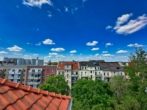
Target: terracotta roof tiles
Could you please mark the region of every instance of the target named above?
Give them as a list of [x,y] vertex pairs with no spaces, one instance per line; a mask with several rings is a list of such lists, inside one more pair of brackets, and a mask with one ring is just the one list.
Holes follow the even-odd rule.
[[67,110],[70,102],[71,98],[70,96],[60,95],[62,94],[56,94],[52,92],[45,91],[38,89],[27,86],[22,85],[18,83],[11,82],[5,79],[0,78],[0,110],[4,110],[2,109],[9,110]]

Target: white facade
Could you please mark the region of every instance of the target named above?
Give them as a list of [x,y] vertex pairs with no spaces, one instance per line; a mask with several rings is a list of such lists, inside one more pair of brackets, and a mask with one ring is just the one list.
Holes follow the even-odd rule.
[[42,68],[31,68],[28,73],[28,80],[27,85],[35,88],[38,88],[39,84],[40,86],[42,73]]
[[[25,77],[24,74],[21,74],[22,70],[23,72],[23,68],[11,68],[8,73],[8,80],[18,83],[19,82],[20,84],[20,80],[23,80],[22,83],[24,81]],[[20,78],[22,77],[22,79]],[[22,75],[22,76],[21,76],[21,75]]]

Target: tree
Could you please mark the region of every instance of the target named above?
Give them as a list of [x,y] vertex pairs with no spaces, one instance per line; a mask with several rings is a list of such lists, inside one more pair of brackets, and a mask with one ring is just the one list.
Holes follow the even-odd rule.
[[60,75],[56,75],[58,76],[49,76],[46,80],[44,84],[39,85],[39,88],[43,90],[46,90],[50,92],[53,92],[64,95],[69,95],[70,89],[67,83],[68,82],[66,82],[64,77]]
[[117,95],[114,95],[115,109],[122,110],[147,110],[145,109],[147,106],[147,94],[145,93],[145,89],[147,85],[147,66],[146,62],[147,54],[142,48],[136,48],[136,50],[134,54],[131,53],[130,57],[129,55],[130,63],[131,65],[124,67],[124,71],[128,76],[129,74],[130,79],[128,80],[123,80],[118,77],[115,77],[111,79],[111,81],[110,85],[111,89],[114,93],[117,93]]
[[48,65],[52,65],[51,60],[48,62]]
[[52,65],[58,65],[58,62],[53,62]]
[[[90,109],[91,110],[95,105],[99,105],[100,107],[105,109],[111,107],[109,108],[113,108],[113,100],[112,102],[111,97],[113,94],[108,83],[101,80],[94,80],[96,81],[89,79],[79,79],[75,84],[73,90],[72,89],[73,105],[77,103],[75,103],[77,100],[82,106],[86,108],[86,110]],[[75,99],[76,101],[74,102]],[[74,107],[73,109],[75,109]],[[80,109],[82,109],[81,107]],[[94,108],[93,110],[95,110]]]

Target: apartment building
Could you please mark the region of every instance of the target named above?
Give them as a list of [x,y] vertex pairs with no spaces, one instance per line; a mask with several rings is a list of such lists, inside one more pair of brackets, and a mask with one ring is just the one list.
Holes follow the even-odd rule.
[[115,76],[119,76],[118,75],[122,77],[123,78],[125,78],[125,73],[123,71],[123,67],[118,64],[120,63],[116,62],[101,62],[100,64],[102,72],[101,70],[102,78],[102,80],[106,81],[110,81],[111,77]]
[[57,72],[57,74],[62,75],[66,78],[65,79],[70,87],[71,89],[75,83],[78,79],[86,79],[91,78],[92,80],[101,79],[105,81],[110,81],[112,76],[118,75],[122,77],[123,78],[125,77],[125,73],[123,71],[123,67],[120,66],[118,62],[106,62],[103,60],[90,60],[88,61],[75,62],[75,61],[70,62],[66,62],[62,61],[58,63]]
[[39,59],[38,57],[35,59],[31,59],[17,58],[12,58],[4,57],[2,62],[1,60],[0,62],[0,66],[6,66],[19,65],[17,66],[23,65],[27,65],[25,66],[32,65],[40,66],[44,65],[44,60],[43,59]]
[[70,88],[72,87],[77,80],[79,76],[79,72],[80,68],[79,66],[79,62],[72,61],[70,62],[66,62],[62,61],[58,63],[57,72],[58,75],[61,75],[65,77],[65,79],[67,82]]
[[26,71],[27,67],[25,66],[1,66],[0,69],[0,77],[5,78],[9,80],[17,83],[21,83],[21,84],[25,85],[26,77],[25,79]]
[[16,66],[1,66],[0,69],[0,78],[5,78],[9,80],[14,82],[24,84],[22,85],[27,85],[32,87],[37,88],[40,84],[45,82],[46,78],[50,76],[51,75],[56,75],[56,72],[57,66],[20,66],[14,65]]

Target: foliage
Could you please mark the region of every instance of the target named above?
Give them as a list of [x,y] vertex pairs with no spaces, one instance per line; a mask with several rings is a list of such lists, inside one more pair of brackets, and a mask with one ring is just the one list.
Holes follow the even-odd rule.
[[40,85],[39,88],[43,90],[46,90],[50,92],[53,92],[64,95],[69,95],[70,89],[66,81],[65,82],[65,78],[62,76],[58,75],[56,76],[50,76],[46,79],[45,83]]
[[52,65],[51,60],[48,62],[48,65]]
[[51,62],[51,59],[48,63],[48,65],[58,65],[58,62]]
[[[79,102],[82,106],[86,106],[86,110],[89,109],[91,110],[93,107],[93,110],[96,110],[94,109],[98,107],[100,108],[104,108],[102,107],[107,108],[113,108],[113,102],[111,98],[111,97],[113,94],[110,89],[110,88],[109,84],[101,80],[96,80],[96,81],[89,79],[79,79],[74,86],[73,90],[72,91],[72,98],[73,96],[74,100],[78,100]],[[73,104],[75,104],[74,101]],[[74,110],[74,105],[73,108]],[[99,106],[96,106],[97,105]]]

